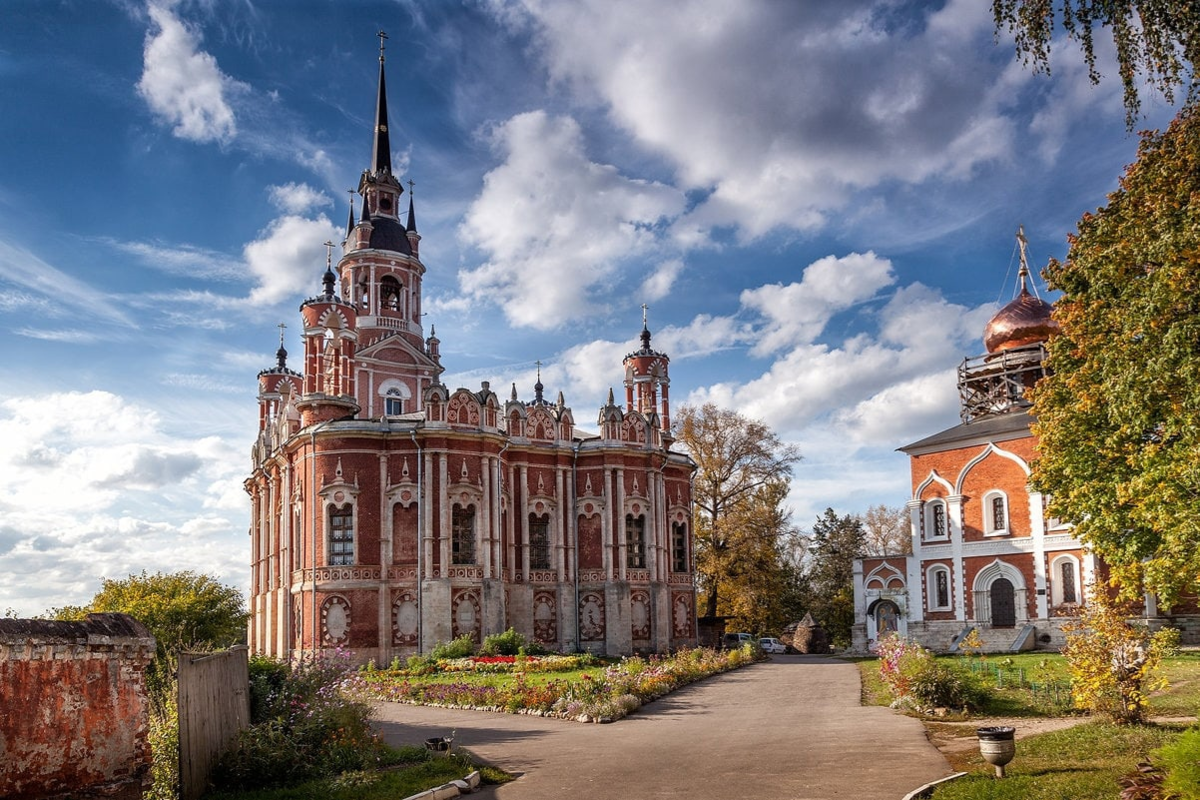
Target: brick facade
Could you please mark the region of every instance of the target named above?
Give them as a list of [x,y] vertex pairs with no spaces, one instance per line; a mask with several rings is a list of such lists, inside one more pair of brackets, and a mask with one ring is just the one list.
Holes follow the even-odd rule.
[[484,382],[475,390],[443,386],[440,342],[432,328],[426,337],[420,312],[423,265],[411,194],[406,223],[400,220],[402,185],[391,173],[381,59],[375,157],[360,181],[361,213],[351,210],[340,260],[327,266],[320,292],[300,307],[304,350],[300,372],[290,369],[281,341],[277,364],[259,374],[259,432],[246,489],[252,499],[251,648],[280,657],[343,646],[359,660],[388,663],[465,634],[478,640],[511,627],[554,650],[586,649],[609,654],[665,650],[697,642],[691,532],[691,459],[670,447],[668,356],[652,349],[645,318],[639,348],[613,367],[626,388],[623,405],[610,398],[598,411],[595,433],[580,431],[562,395],[548,401],[539,377],[531,399],[519,400],[516,385],[504,401]]

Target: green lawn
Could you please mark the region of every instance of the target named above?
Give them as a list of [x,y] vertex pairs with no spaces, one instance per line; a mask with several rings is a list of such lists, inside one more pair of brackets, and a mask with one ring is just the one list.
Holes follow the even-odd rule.
[[994,779],[994,768],[974,752],[968,760],[969,775],[939,786],[931,796],[937,800],[1115,800],[1119,792],[1118,779],[1136,768],[1138,762],[1145,759],[1151,751],[1172,741],[1184,730],[1184,726],[1117,726],[1106,723],[1088,722],[1076,726],[1027,738],[1017,742],[1016,756],[1006,769],[1006,779]]

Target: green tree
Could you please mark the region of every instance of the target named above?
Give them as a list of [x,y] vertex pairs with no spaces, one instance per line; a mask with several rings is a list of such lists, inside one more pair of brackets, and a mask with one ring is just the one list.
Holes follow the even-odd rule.
[[131,575],[123,580],[103,579],[100,590],[87,606],[68,606],[51,610],[48,614],[53,619],[81,620],[88,613],[125,613],[145,624],[155,638],[160,656],[184,648],[221,649],[245,641],[247,615],[239,589],[224,585],[210,576],[188,571],[149,574],[144,570],[140,575]]
[[795,552],[799,544],[799,533],[791,521],[791,513],[783,506],[789,489],[787,480],[773,480],[759,488],[749,503],[744,504],[728,518],[730,526],[738,531],[738,546],[727,549],[718,591],[718,614],[731,618],[727,627],[762,634],[777,634],[787,622],[798,617],[801,609],[800,573],[796,568]]
[[1167,607],[1200,582],[1200,417],[1200,112],[1185,108],[1165,133],[1145,134],[1137,157],[1104,207],[1081,218],[1065,262],[1051,261],[1045,272],[1049,285],[1065,293],[1054,308],[1062,332],[1049,342],[1049,374],[1032,392],[1040,456],[1033,465],[1034,487],[1050,496],[1050,514],[1075,524],[1078,535],[1110,565],[1127,598],[1149,588]]
[[1093,84],[1100,80],[1095,57],[1095,29],[1109,28],[1115,45],[1119,76],[1123,86],[1127,125],[1132,129],[1140,110],[1139,83],[1143,78],[1160,92],[1169,104],[1173,104],[1176,89],[1186,85],[1189,103],[1195,99],[1198,84],[1195,69],[1200,51],[1200,0],[1057,0],[992,0],[993,13],[997,34],[1004,28],[1013,33],[1018,55],[1036,71],[1050,73],[1049,61],[1054,34],[1060,29],[1080,44]]
[[[778,515],[778,506],[786,495],[791,467],[801,459],[796,447],[785,444],[764,424],[710,403],[699,408],[684,406],[677,412],[675,426],[677,439],[699,467],[693,483],[695,564],[700,589],[705,597],[704,613],[708,616],[717,616],[722,588],[729,592],[731,571],[748,552],[761,552],[774,546],[789,532],[782,525],[787,519]],[[783,488],[782,492],[764,493],[770,485]]]
[[846,647],[850,642],[854,621],[853,562],[863,554],[866,534],[861,519],[850,515],[838,516],[832,508],[828,508],[812,527],[807,575],[810,595],[809,610],[826,631],[835,647]]

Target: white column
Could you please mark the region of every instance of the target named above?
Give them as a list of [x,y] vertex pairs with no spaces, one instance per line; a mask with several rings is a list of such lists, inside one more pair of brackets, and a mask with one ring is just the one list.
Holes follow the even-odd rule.
[[555,494],[556,504],[555,513],[550,516],[554,523],[551,527],[552,546],[556,555],[555,565],[559,581],[566,580],[566,563],[562,519],[565,505],[563,469],[561,465],[556,468],[555,483]]
[[[1042,496],[1039,492],[1028,491],[1030,530],[1032,542],[1032,550],[1036,615],[1038,619],[1047,619],[1049,615],[1049,596],[1046,570],[1045,535],[1045,525]],[[1009,523],[1011,529],[1011,519]]]
[[907,613],[908,619],[917,622],[923,621],[923,617],[926,606],[925,592],[923,588],[921,556],[921,519],[923,504],[921,500],[910,500],[907,504],[909,518],[912,555],[907,557],[906,562],[908,606]]
[[530,555],[529,551],[530,543],[528,517],[528,464],[522,464],[519,468],[519,475],[520,495],[519,499],[515,498],[515,502],[519,508],[520,520],[519,528],[521,532],[521,567],[523,579],[527,584],[530,580]]
[[441,577],[448,577],[451,555],[450,536],[451,527],[450,512],[450,507],[447,488],[448,484],[448,457],[446,452],[438,453],[438,487],[437,496],[440,514],[440,522],[438,534],[441,562]]
[[483,552],[480,561],[483,578],[492,578],[492,539],[493,527],[492,522],[493,516],[492,512],[493,500],[491,489],[491,479],[490,458],[485,455],[480,458],[479,467],[481,474],[481,486],[483,495],[481,503],[482,507],[478,516],[477,547],[477,552]]
[[605,580],[611,580],[616,576],[612,561],[613,547],[613,527],[614,489],[612,479],[612,471],[604,469],[603,474],[605,507],[601,516],[602,521],[603,565]]
[[965,606],[966,590],[963,559],[963,498],[960,494],[946,497],[948,522],[950,526],[953,580],[956,588],[955,597],[955,620],[964,622],[967,618]]
[[625,492],[624,487],[624,468],[616,468],[615,481],[616,495],[615,499],[616,521],[616,531],[618,550],[617,579],[621,581],[627,580],[627,565],[628,561],[627,544],[627,533],[625,520],[624,507]]

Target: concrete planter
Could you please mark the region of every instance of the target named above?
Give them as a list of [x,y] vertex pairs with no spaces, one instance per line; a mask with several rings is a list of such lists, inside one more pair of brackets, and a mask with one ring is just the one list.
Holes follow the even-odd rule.
[[977,728],[980,752],[984,759],[995,767],[996,777],[1001,778],[1005,777],[1005,767],[1013,758],[1015,754],[1015,743],[1014,738],[1015,728],[1006,726]]

